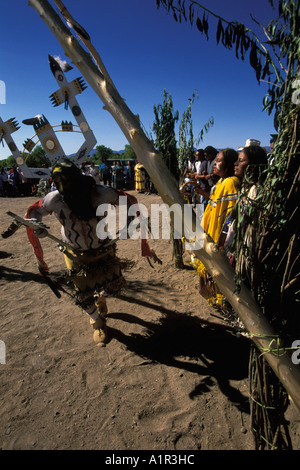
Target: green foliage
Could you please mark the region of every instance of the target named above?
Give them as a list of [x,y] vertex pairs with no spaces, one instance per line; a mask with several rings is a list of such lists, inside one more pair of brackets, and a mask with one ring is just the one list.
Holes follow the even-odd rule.
[[177,145],[175,128],[176,124],[179,120],[179,112],[174,110],[172,98],[164,89],[164,99],[162,105],[154,106],[154,110],[155,120],[153,124],[153,130],[155,134],[155,140],[154,144],[157,150],[160,151],[167,166],[177,179],[179,179],[184,169],[184,163],[194,154],[196,146],[203,140],[203,136],[214,123],[214,119],[211,117],[200,131],[197,137],[194,136],[192,114],[192,107],[196,98],[199,96],[195,91],[189,101],[188,107],[182,114],[179,125],[179,140]]
[[49,167],[52,165],[51,164],[50,160],[46,157],[46,153],[42,146],[38,144],[31,153],[26,160],[26,163],[28,167],[37,168],[45,167]]
[[209,128],[214,125],[214,121],[213,117],[210,117],[195,139],[193,129],[192,111],[192,107],[196,98],[198,98],[198,94],[194,92],[189,100],[188,108],[183,112],[182,117],[180,122],[179,133],[179,141],[178,160],[178,164],[181,171],[184,169],[184,163],[194,154],[195,150],[195,146],[198,147],[203,138],[204,133],[208,132]]
[[[260,26],[266,37],[266,42],[261,42],[252,30],[237,22],[228,22],[194,0],[156,0],[157,7],[161,6],[173,14],[175,21],[186,21],[195,26],[208,40],[209,34],[208,16],[217,19],[216,36],[216,43],[233,50],[237,58],[243,60],[248,56],[250,65],[254,69],[257,82],[266,81],[268,85],[268,93],[263,99],[264,110],[270,114],[274,112],[274,125],[279,133],[273,152],[272,163],[265,174],[265,180],[260,182],[256,199],[248,215],[247,222],[254,227],[255,235],[247,243],[243,234],[242,221],[237,210],[237,237],[236,254],[242,262],[237,267],[237,289],[242,279],[246,282],[266,318],[282,341],[284,347],[289,348],[296,333],[300,331],[299,303],[300,299],[300,260],[299,251],[300,229],[300,208],[299,204],[300,172],[299,168],[300,148],[300,108],[298,99],[300,84],[299,56],[300,52],[300,5],[298,0],[268,0],[272,7],[277,9],[276,18],[271,20],[267,26],[262,25],[252,18],[256,25]],[[251,423],[257,449],[292,449],[287,422],[284,415],[288,402],[286,391],[266,362],[262,353],[253,348],[249,370],[250,374]],[[245,197],[245,193],[241,192],[241,198]]]
[[192,110],[192,106],[197,95],[194,92],[192,96],[189,100],[189,103],[186,111],[183,112],[180,124],[179,131],[179,146],[178,157],[180,171],[184,169],[184,164],[188,159],[192,157],[195,151],[194,148],[194,136],[193,131]]
[[100,145],[96,146],[96,151],[91,158],[92,161],[97,164],[101,163],[110,158],[113,158],[114,156],[113,150],[103,145]]
[[15,159],[13,155],[12,155],[7,158],[0,161],[0,167],[4,168],[11,167],[14,165],[16,165],[16,163]]
[[125,149],[124,151],[120,156],[121,159],[127,159],[125,160],[132,159],[136,159],[136,155],[132,147],[128,144],[125,145]]
[[120,154],[116,153],[110,148],[103,145],[98,145],[96,148],[96,152],[91,156],[93,157],[88,158],[88,161],[92,161],[96,164],[100,164],[104,162],[105,160],[114,159],[118,160],[131,159],[135,159],[136,157],[135,153],[131,146],[129,145],[125,145],[125,147],[124,152]]
[[[164,89],[163,98],[163,104],[161,105],[154,106],[154,110],[155,120],[153,124],[153,130],[156,136],[155,143],[156,148],[161,154],[166,165],[172,174],[178,179],[179,175],[175,131],[175,125],[179,117],[178,111],[174,111],[172,97]],[[184,265],[183,260],[183,246],[182,242],[174,237],[174,222],[171,215],[172,238],[173,244],[173,251],[175,262],[175,266],[182,269]]]
[[[175,126],[179,118],[179,112],[174,110],[172,97],[164,89],[163,98],[163,103],[154,107],[155,120],[153,124],[153,129],[155,136],[154,146],[160,153],[166,165],[177,180],[182,176],[184,168],[184,163],[188,158],[194,154],[194,141],[192,115],[191,110],[196,94],[194,93],[189,101],[188,109],[183,112],[180,124],[179,133],[179,149],[177,149],[177,145],[175,133]],[[173,239],[173,246],[175,262],[175,266],[179,268],[183,268],[183,245],[181,240]],[[202,129],[199,135],[201,139],[205,130],[207,131],[212,121],[206,124],[204,130]]]
[[155,147],[162,155],[164,161],[169,169],[176,178],[178,177],[178,166],[176,153],[175,123],[178,121],[179,115],[178,111],[174,111],[172,97],[164,89],[163,98],[163,105],[154,105],[154,110],[155,120],[153,124],[153,130],[156,136],[155,143]]
[[[209,39],[209,26],[208,19],[210,15],[217,21],[216,34],[216,42],[228,49],[234,49],[237,58],[243,61],[248,53],[250,65],[254,69],[257,81],[267,81],[269,90],[263,100],[264,109],[270,114],[274,111],[274,123],[276,130],[285,111],[282,107],[282,101],[286,94],[291,95],[294,79],[299,75],[298,58],[300,47],[299,31],[300,27],[300,8],[298,0],[268,0],[272,7],[276,2],[278,17],[274,19],[266,26],[260,25],[266,36],[266,42],[261,42],[253,30],[236,21],[228,21],[209,10],[198,2],[191,0],[156,0],[157,8],[164,7],[168,13],[172,12],[175,20],[179,22],[184,21],[189,22],[192,26],[196,25],[199,32]],[[259,24],[253,17],[254,23]]]
[[[40,168],[45,166],[50,168],[51,164],[50,160],[46,157],[46,153],[41,145],[37,145],[34,149],[31,153],[32,154],[25,154],[24,153],[23,158],[26,163],[28,167],[36,168]],[[15,158],[12,154],[11,156],[6,159],[5,159],[0,162],[0,166],[5,167],[9,167],[16,166],[16,162]]]

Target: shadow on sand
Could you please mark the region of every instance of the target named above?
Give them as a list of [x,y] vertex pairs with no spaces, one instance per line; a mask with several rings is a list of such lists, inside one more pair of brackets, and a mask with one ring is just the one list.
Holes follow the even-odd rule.
[[126,313],[110,313],[109,317],[123,321],[139,324],[147,330],[142,334],[134,334],[129,336],[114,328],[109,328],[109,336],[116,339],[130,350],[151,362],[164,364],[197,374],[201,380],[189,394],[191,399],[209,391],[214,384],[214,379],[216,380],[220,389],[238,409],[249,414],[249,402],[239,391],[230,384],[230,380],[240,380],[248,378],[248,372],[250,341],[243,336],[237,337],[235,330],[227,326],[209,322],[190,315],[176,312],[156,304],[130,296],[120,295],[119,298],[130,303],[158,311],[162,314],[159,322],[149,322],[141,319],[134,315]]

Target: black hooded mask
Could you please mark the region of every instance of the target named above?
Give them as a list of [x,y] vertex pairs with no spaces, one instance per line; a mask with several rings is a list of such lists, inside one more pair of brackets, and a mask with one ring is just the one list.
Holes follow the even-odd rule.
[[96,184],[95,180],[90,176],[83,175],[78,167],[71,161],[67,159],[63,159],[55,164],[52,169],[52,175],[56,188],[62,196],[64,201],[78,218],[82,220],[87,220],[96,217],[96,208],[92,207],[91,194],[94,187],[95,189]]

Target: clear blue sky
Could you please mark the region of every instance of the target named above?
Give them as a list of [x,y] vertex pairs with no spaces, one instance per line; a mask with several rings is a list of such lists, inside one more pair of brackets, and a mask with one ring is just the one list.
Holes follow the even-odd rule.
[[[267,88],[265,83],[258,85],[247,57],[244,62],[236,59],[234,51],[228,51],[222,46],[216,46],[214,30],[215,21],[210,19],[211,30],[209,42],[190,24],[174,22],[172,14],[167,15],[165,9],[156,9],[156,0],[66,0],[65,4],[73,16],[88,32],[120,94],[134,113],[138,114],[146,131],[150,132],[154,118],[153,106],[163,102],[163,89],[172,95],[174,107],[182,115],[194,90],[198,91],[199,97],[194,104],[192,113],[195,136],[212,115],[215,124],[204,137],[201,147],[212,145],[218,148],[239,147],[249,138],[261,139],[262,145],[269,145],[270,134],[274,133],[273,118],[262,111],[262,100]],[[48,54],[59,55],[62,59],[66,59],[60,45],[34,9],[28,6],[27,0],[9,0],[1,3],[1,18],[0,79],[6,85],[6,101],[0,104],[0,116],[5,121],[14,116],[21,125],[21,129],[12,135],[21,152],[25,139],[34,136],[33,127],[22,125],[22,120],[43,113],[52,125],[59,125],[63,119],[76,123],[70,110],[66,111],[62,105],[54,109],[48,97],[58,86],[49,68]],[[128,142],[110,114],[102,109],[102,102],[89,86],[82,94],[76,96],[86,118],[97,139],[97,145],[103,145],[121,151]],[[229,20],[237,20],[255,28],[249,13],[266,25],[272,17],[276,16],[267,0],[202,0],[202,4]],[[74,153],[82,143],[81,134],[58,134],[66,154]],[[0,144],[0,160],[10,155],[9,148]],[[81,74],[74,69],[66,74],[70,81]]]

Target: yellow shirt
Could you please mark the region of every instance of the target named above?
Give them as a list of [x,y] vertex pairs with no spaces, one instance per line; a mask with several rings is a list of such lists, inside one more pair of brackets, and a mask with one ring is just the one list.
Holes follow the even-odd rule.
[[223,179],[222,178],[218,181],[213,190],[203,217],[203,227],[205,232],[208,233],[215,243],[218,243],[224,225],[228,216],[231,212],[237,201],[238,195],[239,179],[234,176]]

